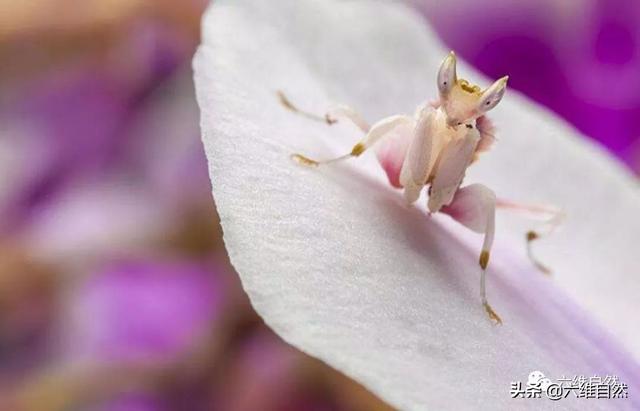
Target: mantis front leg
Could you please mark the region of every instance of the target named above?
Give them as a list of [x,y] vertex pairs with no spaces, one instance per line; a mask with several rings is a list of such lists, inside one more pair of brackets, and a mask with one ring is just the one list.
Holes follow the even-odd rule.
[[282,92],[278,92],[281,104],[290,110],[313,120],[325,122],[330,125],[334,124],[341,118],[348,119],[365,133],[364,138],[353,147],[350,152],[334,158],[323,160],[317,160],[298,153],[291,154],[292,159],[303,165],[315,167],[338,162],[354,157],[358,157],[368,149],[381,140],[395,132],[399,127],[408,126],[412,128],[415,122],[412,117],[404,115],[397,115],[388,117],[379,121],[370,127],[357,112],[348,106],[342,105],[336,106],[332,108],[323,116],[321,116],[301,110],[294,106],[286,96]]
[[333,158],[325,160],[315,160],[298,153],[292,154],[292,158],[301,164],[308,166],[319,166],[337,162],[359,156],[376,143],[386,137],[390,135],[398,128],[405,125],[412,125],[414,121],[411,117],[403,115],[396,115],[381,120],[373,125],[362,140],[355,145],[349,153]]
[[413,137],[406,153],[405,159],[400,172],[400,182],[404,190],[403,194],[407,204],[411,204],[418,200],[421,191],[427,182],[432,167],[435,160],[434,150],[435,124],[435,110],[431,107],[424,107],[419,113],[415,128],[413,132]]
[[336,123],[342,118],[349,120],[365,133],[369,132],[370,126],[356,110],[346,105],[337,105],[332,107],[322,116],[317,114],[302,110],[292,103],[286,95],[282,91],[278,91],[277,95],[281,104],[287,109],[293,112],[315,121],[323,122],[329,125],[332,125]]

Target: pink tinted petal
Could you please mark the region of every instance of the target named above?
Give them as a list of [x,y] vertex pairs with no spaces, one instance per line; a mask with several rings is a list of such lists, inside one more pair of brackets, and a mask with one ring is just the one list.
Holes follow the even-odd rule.
[[391,185],[397,188],[401,188],[400,179],[400,173],[406,154],[408,148],[411,141],[412,127],[408,125],[398,127],[394,134],[382,141],[377,145],[376,152],[377,158],[387,175],[389,181]]
[[[506,321],[504,327],[491,327],[477,301],[478,259],[464,240],[468,230],[436,216],[428,220],[420,209],[402,207],[397,196],[372,181],[379,165],[364,161],[336,171],[304,170],[290,163],[290,152],[316,146],[327,126],[291,118],[276,102],[272,91],[290,83],[319,107],[328,106],[328,96],[337,93],[373,119],[411,106],[425,98],[421,84],[436,68],[444,47],[429,35],[421,20],[397,8],[400,2],[282,1],[219,0],[207,13],[203,25],[203,46],[199,49],[194,64],[204,144],[209,158],[214,194],[230,255],[256,310],[283,339],[357,379],[396,408],[405,410],[494,408],[553,408],[550,400],[530,401],[509,398],[509,382],[524,379],[533,370],[540,370],[550,377],[612,373],[629,385],[629,400],[594,401],[593,406],[610,409],[639,406],[631,394],[638,383],[637,362],[613,341],[590,314],[594,314],[633,345],[635,334],[628,314],[637,311],[633,280],[622,274],[634,272],[632,239],[639,230],[630,210],[637,209],[636,193],[618,168],[559,121],[515,95],[509,95],[496,113],[506,136],[490,161],[474,167],[474,178],[491,184],[501,195],[522,200],[555,201],[574,215],[546,251],[558,265],[558,280],[578,291],[570,295],[532,269],[508,240],[520,231],[512,224],[503,224],[490,269],[489,292],[492,303]],[[610,298],[589,298],[589,278],[609,293]],[[579,399],[566,398],[560,406],[569,409],[585,409]],[[584,313],[574,305],[578,297],[596,310]],[[589,174],[589,190],[571,183]],[[609,209],[605,223],[593,215]],[[541,177],[555,179],[557,184],[539,184]],[[264,187],[258,196],[252,186]]]

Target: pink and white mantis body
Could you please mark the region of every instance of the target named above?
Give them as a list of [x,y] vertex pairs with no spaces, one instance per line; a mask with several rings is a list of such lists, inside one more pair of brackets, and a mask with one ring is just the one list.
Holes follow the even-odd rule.
[[[291,155],[293,159],[306,166],[318,166],[333,163],[358,156],[375,145],[378,159],[393,186],[402,189],[406,203],[411,204],[417,201],[423,188],[428,187],[428,210],[432,213],[443,212],[471,230],[485,235],[479,259],[480,271],[480,293],[481,301],[490,319],[498,323],[502,322],[487,300],[485,280],[487,267],[494,238],[496,206],[525,212],[550,215],[551,231],[559,221],[560,213],[554,209],[521,205],[514,203],[498,201],[493,191],[482,184],[474,184],[461,187],[466,170],[479,154],[488,150],[494,141],[493,126],[485,114],[500,102],[505,92],[508,76],[501,78],[484,90],[457,77],[455,53],[451,52],[443,61],[437,75],[439,102],[418,107],[414,116],[396,115],[385,118],[369,126],[356,111],[346,106],[338,106],[330,109],[324,117],[302,111],[295,107],[283,94],[279,93],[281,103],[289,109],[312,119],[332,124],[342,119],[350,120],[365,133],[365,137],[352,148],[351,152],[339,157],[322,161],[314,160],[300,154]],[[540,237],[540,233],[530,231],[527,235],[527,244],[530,257],[530,242]],[[546,268],[534,260],[537,267],[546,272]]]

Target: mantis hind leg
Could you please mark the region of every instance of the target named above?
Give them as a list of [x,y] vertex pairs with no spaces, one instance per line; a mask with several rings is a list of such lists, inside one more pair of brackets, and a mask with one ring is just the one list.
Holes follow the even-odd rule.
[[525,234],[527,254],[533,265],[545,275],[551,275],[552,271],[548,266],[544,264],[536,257],[531,244],[535,241],[551,235],[563,221],[565,217],[564,212],[556,208],[543,206],[519,203],[502,200],[498,200],[497,205],[498,208],[516,212],[523,215],[533,218],[544,218],[544,220],[539,228],[534,230],[530,230]]

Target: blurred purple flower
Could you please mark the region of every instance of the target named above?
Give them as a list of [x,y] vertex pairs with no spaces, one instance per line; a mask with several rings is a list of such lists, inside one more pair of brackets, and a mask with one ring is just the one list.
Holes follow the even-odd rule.
[[44,75],[26,84],[17,84],[0,99],[0,119],[11,124],[10,128],[24,130],[20,136],[3,135],[5,139],[25,139],[31,143],[18,154],[29,169],[24,182],[9,189],[1,206],[4,214],[2,228],[6,230],[20,225],[34,208],[48,203],[54,195],[78,179],[120,168],[120,162],[131,146],[131,136],[127,131],[130,125],[137,117],[138,108],[145,105],[152,94],[192,53],[193,41],[152,21],[141,21],[131,27],[124,41],[114,47],[103,62],[97,61],[80,62]]
[[210,268],[203,264],[188,262],[117,262],[89,279],[77,289],[70,304],[74,320],[68,333],[66,345],[72,358],[103,361],[116,360],[165,360],[181,353],[193,346],[198,338],[205,336],[216,314],[216,309],[221,298],[218,280]]
[[32,254],[48,261],[54,261],[67,267],[76,266],[96,258],[102,261],[123,254],[129,255],[133,252],[154,247],[154,239],[161,238],[174,228],[180,222],[167,208],[164,201],[156,197],[152,191],[141,182],[106,176],[83,181],[60,192],[44,206],[37,208],[32,214],[27,224],[16,238],[29,245]]
[[[24,201],[9,201],[9,210],[13,210],[13,219],[3,218],[4,223],[16,220],[22,236],[36,253],[57,260],[63,258],[77,262],[80,258],[103,255],[139,247],[148,248],[154,238],[160,238],[175,230],[184,214],[199,209],[212,207],[207,167],[198,128],[198,113],[189,71],[182,70],[168,81],[164,82],[131,112],[123,116],[130,118],[106,137],[100,150],[94,150],[90,144],[79,155],[79,162],[64,156],[73,155],[73,150],[42,148],[38,151],[28,149],[39,145],[35,142],[19,150],[22,157],[44,157],[50,161],[31,161],[25,177],[12,181],[20,181],[13,189]],[[47,181],[57,174],[65,184],[39,186],[50,194],[33,202],[34,183]],[[42,168],[41,163],[50,164],[64,163],[69,172],[60,174]],[[26,131],[25,136],[33,140],[42,139],[42,134]],[[103,102],[95,105],[102,107],[121,107],[95,98]],[[7,153],[2,157],[13,158],[15,154]],[[112,157],[106,154],[111,149]],[[12,215],[5,209],[5,215]]]
[[211,192],[206,159],[200,138],[199,121],[199,112],[195,99],[191,69],[182,68],[174,77],[155,93],[149,96],[148,103],[141,108],[127,132],[131,144],[122,163],[128,167],[137,170],[147,182],[148,187],[167,203],[178,208],[189,208],[188,203],[198,203],[211,207]]
[[139,393],[124,395],[100,405],[99,407],[89,409],[89,411],[168,411],[168,408],[159,400],[153,396]]
[[270,331],[258,330],[246,339],[239,348],[238,359],[225,378],[225,382],[219,388],[215,402],[217,409],[229,411],[250,411],[259,409],[263,411],[318,411],[341,410],[345,408],[336,402],[332,395],[322,387],[305,385],[305,381],[313,372],[298,351],[284,343]]
[[533,0],[517,2],[502,0],[455,0],[445,3],[432,0],[415,0],[446,44],[490,77],[510,76],[509,85],[558,113],[584,133],[602,143],[638,172],[640,172],[640,121],[640,54],[640,3],[623,0],[584,0],[569,2],[559,2],[551,0]]
[[26,124],[27,138],[40,150],[36,159],[33,151],[26,151],[19,154],[33,170],[30,174],[30,179],[22,186],[14,186],[9,194],[12,201],[6,212],[9,218],[3,220],[5,225],[9,220],[17,224],[35,206],[47,202],[72,176],[84,173],[89,169],[103,167],[108,159],[113,156],[120,140],[115,138],[125,119],[127,110],[126,97],[123,90],[118,90],[99,74],[76,72],[55,75],[40,82],[30,90],[24,90],[20,100],[2,108],[4,116],[19,124]]

